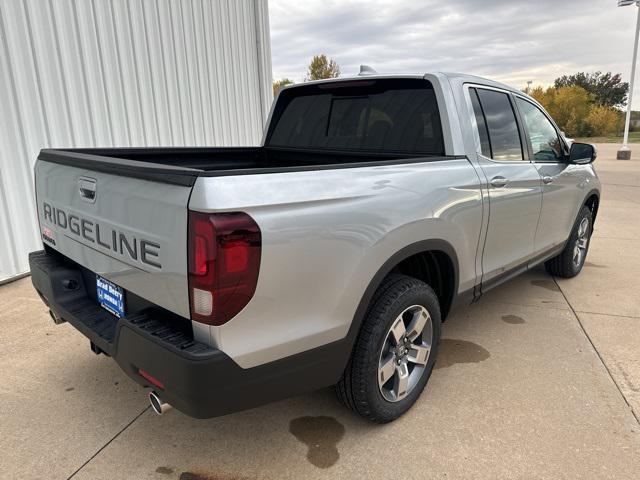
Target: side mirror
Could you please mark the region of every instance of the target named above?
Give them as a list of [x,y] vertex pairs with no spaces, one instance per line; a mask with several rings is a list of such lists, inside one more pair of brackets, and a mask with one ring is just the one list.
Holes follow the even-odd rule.
[[592,162],[596,159],[597,155],[596,149],[593,145],[584,143],[575,142],[571,144],[569,158],[569,162],[573,164],[588,164]]

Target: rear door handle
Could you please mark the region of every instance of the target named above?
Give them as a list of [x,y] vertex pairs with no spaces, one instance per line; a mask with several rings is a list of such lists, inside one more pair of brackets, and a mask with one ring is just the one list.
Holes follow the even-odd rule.
[[508,181],[505,177],[499,176],[495,176],[497,177],[492,178],[490,182],[491,185],[496,188],[501,188],[507,185]]
[[549,184],[553,182],[553,177],[549,176],[543,176],[542,180],[544,184]]

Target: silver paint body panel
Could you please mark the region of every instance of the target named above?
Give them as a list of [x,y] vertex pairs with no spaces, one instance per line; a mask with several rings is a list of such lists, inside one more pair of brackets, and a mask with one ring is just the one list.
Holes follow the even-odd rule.
[[250,367],[326,344],[345,337],[364,292],[377,270],[394,254],[406,246],[424,239],[441,239],[447,241],[458,254],[461,291],[473,288],[477,281],[476,252],[482,221],[482,196],[478,175],[467,159],[399,165],[229,177],[200,177],[195,184],[190,203],[190,209],[202,211],[242,210],[250,214],[259,225],[262,233],[262,257],[256,293],[247,306],[227,324],[211,328],[211,343],[225,352],[243,367]]
[[[188,318],[190,314],[186,271],[187,267],[187,205],[191,188],[125,177],[37,160],[35,169],[38,215],[41,228],[51,228],[55,236],[55,250],[103,277],[147,300],[175,313]],[[77,216],[99,224],[104,233],[113,229],[127,234],[129,238],[145,239],[160,244],[159,268],[132,259],[76,235],[45,219],[43,208],[44,202]],[[79,194],[78,181],[82,178],[96,179],[96,202],[88,202]]]

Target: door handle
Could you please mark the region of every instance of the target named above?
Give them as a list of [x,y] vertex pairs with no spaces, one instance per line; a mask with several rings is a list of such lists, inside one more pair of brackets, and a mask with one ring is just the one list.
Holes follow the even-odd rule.
[[495,176],[497,177],[492,178],[490,182],[491,185],[496,188],[501,188],[507,185],[508,181],[505,177],[499,176]]
[[553,177],[549,176],[543,176],[542,180],[544,184],[549,184],[553,182]]

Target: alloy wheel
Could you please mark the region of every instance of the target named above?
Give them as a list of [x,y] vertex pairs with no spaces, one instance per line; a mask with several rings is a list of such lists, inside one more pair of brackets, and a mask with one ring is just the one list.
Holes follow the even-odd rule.
[[433,326],[431,318],[426,308],[420,305],[414,305],[405,309],[395,320],[388,331],[379,357],[378,376],[378,386],[383,397],[390,402],[396,402],[403,399],[413,390],[425,371],[431,352],[433,337]]
[[573,260],[575,267],[580,267],[586,255],[589,237],[589,222],[588,218],[583,218],[580,223],[578,228],[577,237],[576,241],[574,245],[573,256]]

